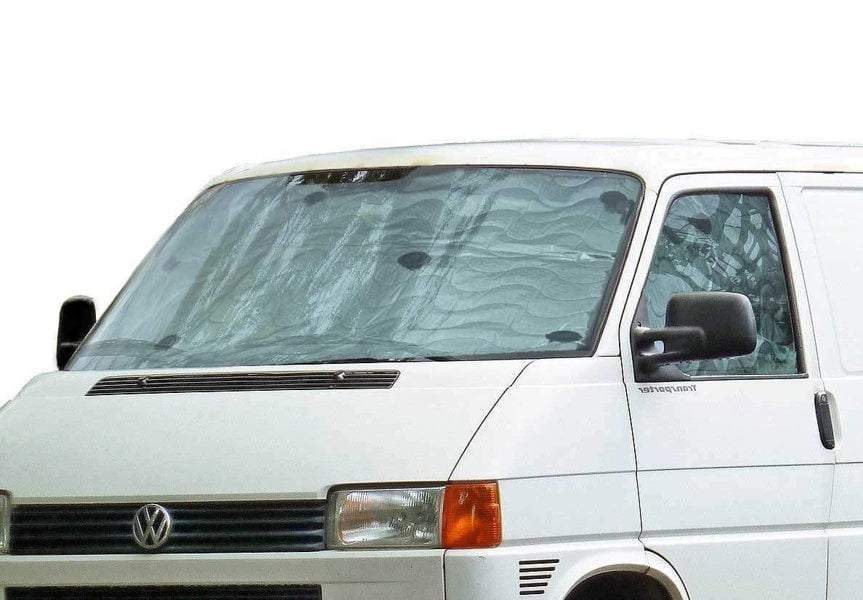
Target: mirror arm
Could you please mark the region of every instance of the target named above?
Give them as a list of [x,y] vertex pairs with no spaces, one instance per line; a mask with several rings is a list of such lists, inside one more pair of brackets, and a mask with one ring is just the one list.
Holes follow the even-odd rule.
[[[71,357],[81,344],[81,342],[62,342],[58,344],[58,350],[66,356]],[[63,366],[65,367],[65,363]]]
[[[679,327],[655,328],[636,327],[633,330],[633,338],[639,366],[643,371],[652,371],[664,365],[685,360],[695,351],[702,350],[706,344],[706,337],[703,329],[698,327],[683,326]],[[680,347],[680,350],[668,350],[652,354],[644,353],[648,346],[661,341],[667,349],[668,345]]]

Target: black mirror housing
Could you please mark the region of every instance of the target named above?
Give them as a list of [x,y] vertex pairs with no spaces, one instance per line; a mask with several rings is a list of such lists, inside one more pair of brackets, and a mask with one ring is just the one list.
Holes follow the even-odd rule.
[[61,307],[59,318],[56,352],[56,359],[58,368],[63,371],[80,344],[96,322],[96,311],[93,299],[85,296],[75,296],[66,300]]
[[756,321],[750,300],[744,294],[724,292],[697,292],[699,293],[676,294],[669,301],[666,314],[666,327],[672,328],[683,327],[697,327],[704,332],[706,346],[696,355],[687,360],[695,360],[721,358],[747,355],[755,350],[757,342]]
[[[757,345],[757,331],[754,313],[750,300],[743,294],[727,292],[697,292],[673,295],[668,303],[666,313],[666,327],[658,329],[634,328],[632,335],[637,371],[649,375],[663,365],[684,361],[723,358],[748,355],[754,351]],[[650,353],[650,349],[655,342],[663,342],[663,351]]]

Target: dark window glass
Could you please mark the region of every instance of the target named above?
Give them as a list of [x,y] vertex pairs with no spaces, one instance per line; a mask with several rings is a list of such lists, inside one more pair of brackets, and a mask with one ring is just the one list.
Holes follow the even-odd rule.
[[677,365],[684,373],[693,376],[726,375],[775,375],[797,373],[798,361],[787,284],[779,241],[772,216],[770,199],[767,195],[751,193],[702,194],[681,196],[672,203],[660,236],[645,289],[647,327],[664,327],[666,304],[673,294],[698,291],[727,291],[745,294],[752,303],[757,323],[758,343],[756,351],[749,356],[681,363]]

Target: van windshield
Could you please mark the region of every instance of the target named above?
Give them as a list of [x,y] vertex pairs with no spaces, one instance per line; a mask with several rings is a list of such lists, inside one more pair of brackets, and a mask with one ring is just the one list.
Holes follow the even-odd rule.
[[618,173],[565,169],[482,167],[415,167],[300,173],[242,180],[214,186],[198,197],[152,250],[72,360],[70,370],[94,370],[273,365],[352,362],[448,360],[585,355],[591,350],[643,188],[636,177]]

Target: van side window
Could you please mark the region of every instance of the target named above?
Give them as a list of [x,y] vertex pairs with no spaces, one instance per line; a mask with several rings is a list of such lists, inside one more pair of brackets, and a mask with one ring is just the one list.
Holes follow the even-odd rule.
[[778,375],[798,373],[798,359],[786,275],[769,196],[757,193],[699,193],[678,197],[672,202],[661,232],[651,266],[643,297],[644,314],[642,320],[647,327],[664,327],[666,306],[672,294],[699,291],[725,291],[742,293],[750,298],[756,318],[759,345],[750,356],[679,363],[678,368],[689,376]]

